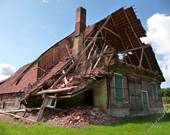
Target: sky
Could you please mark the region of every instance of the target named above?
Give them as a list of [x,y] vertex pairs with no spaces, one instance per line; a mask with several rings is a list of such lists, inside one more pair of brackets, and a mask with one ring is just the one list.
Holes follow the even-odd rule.
[[147,37],[142,38],[143,42],[151,44],[154,50],[160,66],[167,81],[162,84],[162,87],[170,87],[170,22],[170,0],[0,0],[0,67],[0,81],[8,77],[16,71],[21,66],[35,60],[38,56],[55,43],[69,34],[74,31],[75,21],[75,11],[77,7],[81,6],[87,9],[87,25],[93,24],[121,7],[125,7],[134,6],[137,15],[140,19],[146,31]]

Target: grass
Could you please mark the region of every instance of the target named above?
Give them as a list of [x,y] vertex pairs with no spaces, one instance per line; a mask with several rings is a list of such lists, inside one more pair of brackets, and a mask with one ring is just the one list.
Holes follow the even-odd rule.
[[83,128],[66,128],[62,127],[50,126],[40,123],[32,125],[26,125],[15,123],[11,123],[3,121],[0,121],[0,135],[161,135],[159,134],[165,135],[169,135],[170,133],[170,113],[167,113],[165,117],[152,128],[147,132],[147,130],[152,124],[159,116],[154,116],[152,115],[148,116],[144,116],[132,118],[128,118],[119,123],[107,126],[95,126],[89,125]]

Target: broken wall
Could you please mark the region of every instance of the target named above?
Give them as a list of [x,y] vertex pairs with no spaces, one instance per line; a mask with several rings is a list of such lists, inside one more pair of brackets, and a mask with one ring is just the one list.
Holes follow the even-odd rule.
[[107,84],[106,79],[101,79],[103,80],[97,81],[95,82],[91,88],[93,91],[93,101],[94,107],[97,107],[106,112],[107,110],[107,99],[108,101],[107,96]]
[[0,97],[0,109],[20,109],[24,106],[20,106],[20,99],[23,93],[11,93],[9,94],[1,94]]

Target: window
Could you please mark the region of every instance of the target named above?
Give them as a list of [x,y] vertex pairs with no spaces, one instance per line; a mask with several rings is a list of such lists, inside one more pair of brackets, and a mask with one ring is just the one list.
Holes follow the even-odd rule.
[[120,101],[121,100],[123,99],[123,88],[122,83],[123,85],[122,75],[118,74],[115,74],[114,78],[115,76],[115,92],[116,100]]
[[158,90],[156,82],[155,82],[153,83],[152,84],[152,96],[153,100],[158,100]]

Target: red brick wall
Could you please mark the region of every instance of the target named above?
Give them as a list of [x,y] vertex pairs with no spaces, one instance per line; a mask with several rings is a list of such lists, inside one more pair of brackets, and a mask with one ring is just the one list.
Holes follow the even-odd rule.
[[65,46],[70,44],[68,40],[67,39],[62,41],[61,42],[50,49],[44,54],[43,55],[40,59],[38,63],[38,78],[42,76],[45,72],[43,70],[47,71],[48,72],[54,65],[60,61],[62,61],[69,56],[66,48],[67,47]]

